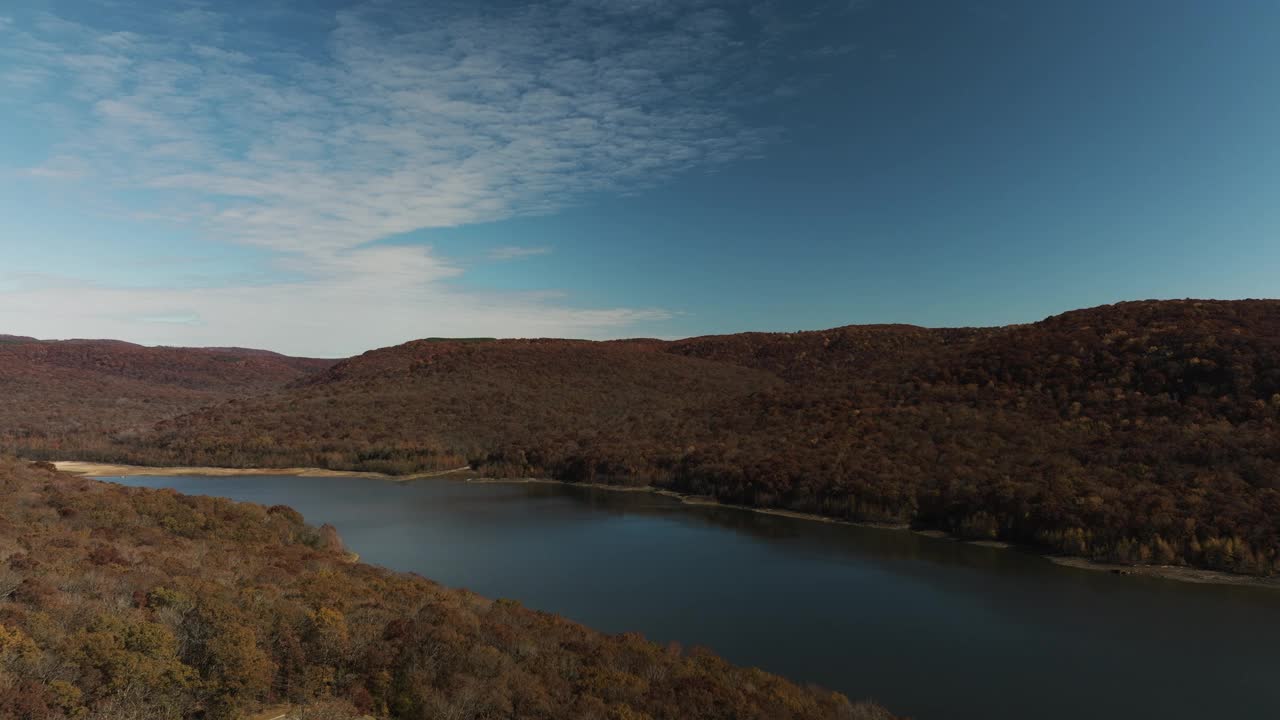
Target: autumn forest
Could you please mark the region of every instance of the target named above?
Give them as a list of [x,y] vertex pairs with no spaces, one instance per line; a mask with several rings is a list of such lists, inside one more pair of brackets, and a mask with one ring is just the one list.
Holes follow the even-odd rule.
[[[1163,301],[1126,303],[1067,313],[1028,325],[978,329],[928,329],[911,326],[851,326],[824,331],[713,336],[679,341],[423,340],[332,363],[214,352],[13,341],[0,347],[0,386],[21,387],[7,406],[0,436],[8,450],[36,459],[88,459],[149,465],[304,466],[400,474],[465,466],[484,476],[546,476],[571,482],[654,486],[733,503],[945,531],[961,537],[1026,543],[1061,553],[1124,563],[1178,564],[1262,576],[1280,571],[1280,302]],[[155,364],[141,371],[138,357]]]
[[331,527],[309,527],[294,510],[117,486],[57,472],[50,464],[0,460],[0,711],[0,717],[15,720],[157,720],[241,718],[264,708],[291,708],[290,717],[305,720],[352,720],[358,717],[588,719],[702,718],[886,720],[892,716],[875,706],[854,704],[836,693],[801,687],[759,670],[735,668],[705,650],[655,645],[636,635],[606,636],[556,616],[359,563]]

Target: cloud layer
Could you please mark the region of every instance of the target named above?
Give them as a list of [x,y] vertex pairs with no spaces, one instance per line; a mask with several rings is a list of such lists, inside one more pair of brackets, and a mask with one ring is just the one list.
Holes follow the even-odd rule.
[[[274,35],[242,49],[184,42],[128,31],[108,32],[44,16],[9,55],[15,60],[10,83],[53,77],[69,84],[74,106],[62,108],[68,138],[36,172],[53,175],[90,172],[117,185],[190,194],[172,219],[198,219],[231,239],[306,254],[357,247],[387,235],[555,210],[588,193],[634,189],[686,170],[733,160],[757,148],[761,137],[721,109],[728,64],[738,52],[727,11],[692,3],[574,1],[481,11],[470,4],[431,3],[432,10],[414,10],[378,2],[338,13],[319,53],[267,47]],[[212,42],[228,36],[230,19],[211,14],[185,21],[189,33]]]
[[[458,268],[422,247],[369,245],[390,235],[557,211],[594,194],[634,192],[690,170],[712,168],[760,151],[765,134],[743,123],[732,110],[758,59],[751,43],[771,39],[748,14],[699,0],[563,0],[533,4],[418,3],[366,2],[321,18],[314,13],[222,14],[199,4],[160,18],[115,14],[112,28],[46,15],[0,22],[0,88],[14,98],[7,110],[28,112],[61,136],[41,163],[21,169],[30,182],[79,182],[105,188],[134,220],[171,223],[214,239],[266,248],[285,269],[310,279],[304,283],[215,293],[174,288],[161,296],[105,290],[96,298],[121,318],[198,317],[200,322],[167,324],[173,337],[195,337],[194,328],[224,322],[257,324],[265,332],[292,317],[337,319],[338,303],[353,305],[362,318],[381,311],[382,342],[424,334],[444,334],[463,317],[462,334],[529,332],[612,334],[629,322],[665,316],[654,310],[574,311],[553,295],[477,297],[457,289]],[[546,251],[512,246],[491,251],[490,259],[514,259]],[[291,313],[269,323],[251,311],[279,301]],[[291,305],[286,298],[302,295],[309,302]]]
[[[462,293],[407,277],[400,283],[372,275],[243,288],[204,288],[180,291],[124,289],[46,283],[20,292],[1,293],[0,324],[8,333],[37,336],[125,338],[149,344],[216,346],[233,339],[237,345],[265,348],[302,356],[350,356],[368,349],[427,335],[450,336],[602,337],[621,335],[624,328],[669,317],[667,311],[638,309],[577,309],[564,306],[556,295],[536,293],[493,295]],[[405,335],[406,327],[419,329],[414,335]]]

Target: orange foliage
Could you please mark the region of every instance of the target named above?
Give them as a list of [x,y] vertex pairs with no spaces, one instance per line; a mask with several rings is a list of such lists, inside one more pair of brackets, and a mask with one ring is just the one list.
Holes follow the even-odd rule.
[[[235,718],[259,708],[293,704],[302,719],[351,720],[366,713],[381,717],[653,718],[668,717],[787,719],[842,718],[889,719],[885,711],[791,683],[759,671],[736,668],[708,655],[674,655],[634,635],[608,637],[558,617],[437,585],[422,578],[350,562],[337,543],[290,511],[102,483],[0,459],[0,590],[39,585],[43,591],[0,596],[0,717],[22,720]],[[127,559],[126,563],[90,561],[95,554]]]

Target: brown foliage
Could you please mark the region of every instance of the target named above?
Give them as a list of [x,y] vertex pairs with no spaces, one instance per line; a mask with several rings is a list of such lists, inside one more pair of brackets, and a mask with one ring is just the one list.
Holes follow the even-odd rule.
[[[367,712],[379,717],[554,718],[817,718],[890,717],[877,708],[852,705],[841,696],[800,687],[761,671],[735,668],[709,655],[676,656],[634,635],[609,637],[551,615],[441,587],[421,578],[349,562],[337,542],[315,542],[322,534],[292,514],[214,498],[185,497],[171,492],[134,489],[34,469],[0,458],[0,542],[23,550],[0,558],[22,575],[20,586],[40,590],[0,596],[0,716],[24,720],[234,718],[261,707],[291,703],[308,719],[349,720]],[[102,527],[112,530],[120,555],[136,558],[133,563],[99,562],[106,546],[47,542],[58,535],[95,536]],[[55,510],[67,505],[78,511],[64,517]],[[183,533],[164,529],[174,517]],[[153,532],[163,533],[163,543],[151,542]]]
[[[817,332],[706,337],[671,343],[504,342],[484,344],[418,343],[377,351],[340,364],[281,395],[187,416],[138,443],[138,456],[233,464],[267,460],[397,472],[449,466],[463,458],[491,474],[544,474],[572,481],[650,483],[735,503],[779,507],[858,520],[905,522],[967,536],[1035,543],[1065,552],[1114,561],[1184,563],[1244,573],[1271,574],[1280,565],[1280,302],[1135,302],[1068,313],[1036,324],[993,329],[932,330],[908,326],[857,326]],[[698,359],[696,364],[674,364],[672,355]]]
[[74,452],[103,451],[114,437],[126,437],[150,427],[155,422],[209,405],[274,390],[309,374],[329,367],[334,361],[293,358],[263,351],[232,348],[154,348],[107,340],[43,341],[5,336],[0,351],[0,446],[30,456],[62,457]]
[[944,530],[966,537],[1004,539],[1108,561],[1187,564],[1256,575],[1280,571],[1280,301],[1149,301],[1069,312],[1034,324],[984,329],[929,329],[903,325],[855,326],[803,333],[751,333],[677,341],[420,341],[367,353],[295,382],[283,391],[208,407],[80,454],[88,459],[130,460],[144,464],[308,466],[401,473],[469,466],[486,475],[544,475],[570,481],[659,486],[728,502]]

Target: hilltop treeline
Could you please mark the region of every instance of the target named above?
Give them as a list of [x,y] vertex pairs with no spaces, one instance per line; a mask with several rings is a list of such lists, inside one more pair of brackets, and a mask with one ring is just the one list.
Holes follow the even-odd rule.
[[[620,438],[629,437],[637,448],[661,448],[687,429],[690,419],[785,383],[767,371],[640,349],[637,344],[547,340],[484,343],[419,342],[373,351],[305,380],[285,392],[236,401],[163,422],[146,436],[106,447],[95,457],[152,464],[178,462],[222,466],[303,464],[338,469],[361,469],[399,474],[479,463],[502,448],[526,444],[561,459],[583,452],[611,450]],[[546,472],[552,465],[535,458],[532,466]],[[637,482],[643,478],[619,476],[618,481]]]
[[24,337],[0,336],[0,451],[66,456],[106,447],[113,441],[148,430],[158,421],[234,399],[270,392],[332,365],[334,361],[289,357],[264,351],[235,348],[189,348],[147,347],[111,340],[42,341]]
[[16,720],[160,720],[236,718],[265,706],[289,705],[311,717],[341,720],[366,715],[394,718],[529,718],[534,719],[755,718],[762,720],[813,718],[886,719],[891,716],[874,706],[851,704],[838,694],[802,688],[759,670],[735,668],[707,652],[657,646],[636,635],[607,636],[549,614],[443,587],[421,578],[354,563],[331,528],[313,528],[293,510],[107,484],[0,459],[0,717]]
[[984,329],[928,329],[904,325],[854,326],[818,332],[716,336],[673,342],[650,340],[597,343],[572,341],[418,342],[367,353],[295,382],[289,389],[179,416],[135,437],[101,441],[87,456],[142,464],[301,465],[398,473],[469,465],[485,475],[545,475],[569,481],[653,485],[736,503],[944,530],[964,537],[1016,541],[1101,560],[1183,564],[1249,574],[1280,571],[1280,301],[1154,301],[1121,304],[1065,313],[1034,324]]

